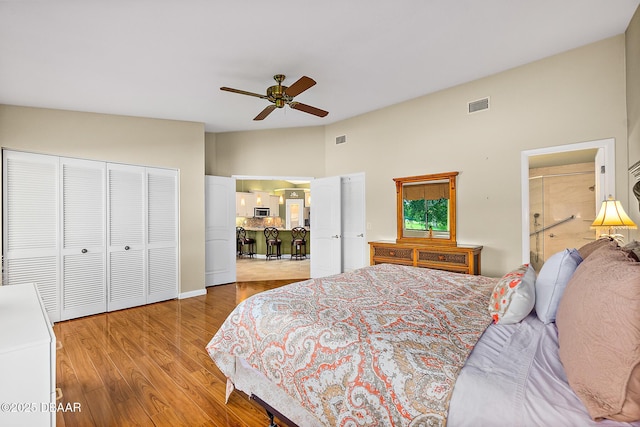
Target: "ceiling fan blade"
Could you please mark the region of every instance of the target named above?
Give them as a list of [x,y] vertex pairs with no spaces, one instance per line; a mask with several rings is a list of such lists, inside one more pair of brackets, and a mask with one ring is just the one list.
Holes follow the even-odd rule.
[[321,117],[325,117],[328,113],[327,111],[305,104],[297,102],[292,102],[288,104],[291,108],[311,114]]
[[316,84],[314,80],[306,76],[303,76],[286,89],[285,92],[286,95],[292,98],[298,95]]
[[276,105],[274,104],[268,106],[257,115],[253,120],[255,121],[262,120],[268,116],[276,107]]
[[220,90],[246,95],[252,96],[264,99],[268,99],[266,95],[254,93],[242,90],[226,87],[221,87]]

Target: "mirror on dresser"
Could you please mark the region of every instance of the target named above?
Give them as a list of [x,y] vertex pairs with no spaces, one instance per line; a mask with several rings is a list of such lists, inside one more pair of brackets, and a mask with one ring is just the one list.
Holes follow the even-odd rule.
[[397,237],[395,241],[370,241],[370,264],[390,263],[470,274],[481,274],[481,245],[459,245],[456,240],[456,179],[458,172],[443,173],[399,178],[394,178],[397,195]]
[[456,246],[456,179],[458,172],[442,173],[398,178],[394,178],[397,196],[397,243],[406,243],[437,244]]

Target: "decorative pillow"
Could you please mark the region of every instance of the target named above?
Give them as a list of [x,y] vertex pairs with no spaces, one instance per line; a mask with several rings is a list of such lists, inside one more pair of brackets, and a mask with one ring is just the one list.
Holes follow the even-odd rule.
[[580,264],[569,281],[559,305],[556,322],[559,335],[559,354],[570,385],[582,401],[593,419],[609,418],[620,421],[640,420],[640,263],[633,260],[620,248],[605,246],[594,252]]
[[618,245],[616,241],[609,237],[602,237],[581,247],[578,249],[579,253],[583,260],[586,260],[589,255],[598,249],[603,246],[610,246],[617,247]]
[[623,251],[624,250],[632,257],[637,261],[640,261],[640,242],[635,240],[631,242],[630,242],[624,246],[623,247]]
[[506,274],[496,285],[492,293],[489,310],[495,323],[506,324],[518,323],[528,315],[534,307],[535,301],[535,285],[536,273],[532,266],[528,264],[523,264],[522,266]]
[[535,307],[538,318],[546,324],[554,322],[556,318],[556,314],[561,297],[569,280],[578,266],[583,261],[577,249],[566,249],[553,255],[543,264],[535,283]]

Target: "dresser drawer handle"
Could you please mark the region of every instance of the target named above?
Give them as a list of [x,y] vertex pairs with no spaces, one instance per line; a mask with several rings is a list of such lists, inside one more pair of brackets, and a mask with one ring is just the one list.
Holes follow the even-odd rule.
[[391,256],[395,256],[395,251],[389,251],[389,255]]
[[443,255],[438,255],[438,260],[441,261],[445,261],[446,259],[447,258]]

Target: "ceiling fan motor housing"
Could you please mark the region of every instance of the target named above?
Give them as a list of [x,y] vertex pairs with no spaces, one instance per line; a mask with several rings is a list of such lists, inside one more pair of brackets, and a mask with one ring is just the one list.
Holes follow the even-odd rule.
[[276,107],[281,108],[285,106],[287,100],[291,100],[284,94],[288,86],[279,85],[281,84],[272,86],[267,89],[267,96],[269,100],[275,103]]

